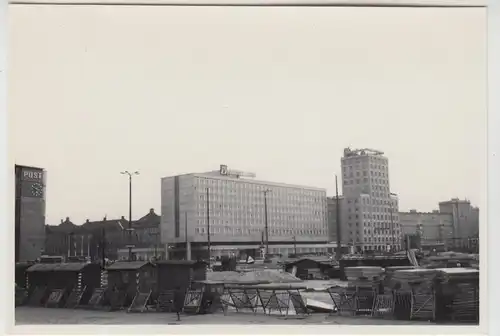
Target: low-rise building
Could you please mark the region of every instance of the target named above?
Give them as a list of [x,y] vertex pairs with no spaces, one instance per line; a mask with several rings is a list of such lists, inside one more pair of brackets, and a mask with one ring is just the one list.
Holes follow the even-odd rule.
[[450,214],[452,217],[453,245],[455,249],[468,248],[471,240],[479,236],[479,208],[472,206],[469,200],[461,200],[457,198],[454,198],[448,201],[444,201],[439,203],[440,212]]
[[[128,250],[126,247],[130,240],[127,229],[129,221],[123,216],[118,219],[107,219],[105,216],[102,220],[96,221],[85,220],[87,221],[81,225],[75,225],[69,218],[63,219],[59,225],[47,225],[45,229],[46,231],[46,237],[44,253],[49,255],[74,256],[88,257],[92,260],[102,259],[103,255],[103,247],[105,257],[112,260],[128,259]],[[153,251],[157,248],[160,241],[159,236],[160,216],[155,213],[154,209],[150,209],[149,213],[137,220],[132,222],[132,229],[131,243],[135,246],[132,252],[144,255],[143,250],[149,250]],[[127,250],[124,254],[122,250]]]
[[446,213],[442,213],[437,210],[430,212],[419,212],[413,209],[408,212],[399,212],[399,215],[402,231],[404,235],[412,235],[417,234],[420,238],[420,245],[426,245],[443,244],[447,245],[452,243],[453,234],[452,225],[453,219],[451,215]]

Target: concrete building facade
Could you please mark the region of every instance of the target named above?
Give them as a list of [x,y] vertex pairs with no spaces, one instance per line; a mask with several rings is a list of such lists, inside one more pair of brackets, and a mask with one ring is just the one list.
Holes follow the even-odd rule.
[[479,237],[479,208],[472,206],[469,200],[461,200],[457,198],[454,198],[448,201],[439,202],[439,209],[441,213],[451,214],[452,218],[453,246],[459,248],[470,245],[470,239]]
[[347,213],[347,226],[345,232],[346,237],[357,251],[375,250],[382,251],[387,250],[396,251],[401,249],[401,232],[399,224],[398,207],[398,197],[390,191],[389,168],[388,160],[381,151],[369,149],[360,149],[352,150],[347,147],[341,160],[343,196],[345,198]]
[[[254,177],[254,175],[241,172],[228,170],[226,166],[222,165],[218,171],[196,174],[197,173],[161,178],[161,242],[167,245],[167,251],[174,250],[180,251],[184,254],[206,251],[209,238],[211,245],[211,256],[226,254],[239,248],[259,253],[264,246],[265,236],[265,205],[267,201],[267,212],[269,243],[269,253],[319,252],[327,249],[328,231],[326,197],[326,189],[260,181],[242,177]],[[210,237],[207,233],[210,227]]]
[[45,227],[46,205],[46,172],[43,168],[15,165],[15,207],[14,211],[15,217],[15,261],[26,261],[35,260],[41,256],[45,248]]
[[419,212],[413,209],[408,212],[399,212],[400,223],[403,234],[406,235],[419,234],[421,245],[430,245],[443,244],[449,249],[453,236],[453,231],[452,227],[453,223],[453,218],[451,214],[446,213],[442,213],[437,210],[430,212]]
[[[328,222],[328,235],[329,241],[333,242],[337,242],[337,203],[335,195],[334,197],[328,197],[327,200]],[[347,210],[346,206],[347,202],[343,196],[339,196],[339,207],[340,214],[341,232],[341,236],[342,244],[346,244],[350,243],[349,237],[344,233],[348,230],[347,219]]]

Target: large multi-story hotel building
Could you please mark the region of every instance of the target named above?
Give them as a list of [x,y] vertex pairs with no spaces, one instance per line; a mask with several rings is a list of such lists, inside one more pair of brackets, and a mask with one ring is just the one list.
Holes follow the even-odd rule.
[[269,253],[278,253],[285,254],[311,252],[326,252],[329,247],[326,202],[326,189],[253,180],[254,175],[241,172],[228,170],[223,164],[218,171],[203,173],[195,173],[162,178],[161,185],[161,240],[167,247],[170,257],[183,257],[189,255],[193,258],[206,256],[208,243],[210,239],[211,257],[235,253],[242,250],[249,254],[259,255],[265,245],[266,202],[268,229]]
[[347,236],[349,241],[357,251],[370,250],[399,250],[401,246],[401,236],[398,213],[398,197],[390,192],[389,169],[388,160],[381,151],[369,149],[362,149],[352,150],[347,147],[341,160],[343,194],[345,201],[347,219],[342,226],[343,236]]

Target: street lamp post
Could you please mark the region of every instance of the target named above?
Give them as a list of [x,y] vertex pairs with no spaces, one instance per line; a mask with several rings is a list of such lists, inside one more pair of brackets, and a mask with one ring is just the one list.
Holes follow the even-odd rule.
[[207,220],[207,239],[208,259],[208,265],[210,268],[211,264],[211,242],[210,223],[210,199],[209,188],[206,188],[206,194]]
[[335,175],[336,200],[336,231],[337,245],[336,258],[339,262],[342,258],[342,252],[341,225],[341,219],[338,189],[338,182],[337,175]]
[[264,195],[264,204],[265,228],[265,242],[266,246],[265,251],[265,255],[266,257],[269,253],[269,239],[268,220],[267,201],[267,194],[272,191],[268,189],[267,189],[263,191]]
[[128,175],[129,179],[129,215],[128,230],[127,228],[128,234],[128,243],[130,243],[126,246],[128,247],[129,251],[128,261],[132,261],[132,248],[134,247],[132,243],[132,230],[133,232],[132,223],[132,176],[135,175],[139,175],[139,174],[138,170],[132,173],[128,171],[124,171],[120,173],[123,175]]

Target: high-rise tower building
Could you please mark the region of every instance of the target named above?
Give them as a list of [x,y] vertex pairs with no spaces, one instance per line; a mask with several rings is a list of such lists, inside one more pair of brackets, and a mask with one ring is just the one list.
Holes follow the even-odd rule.
[[369,149],[354,149],[346,148],[341,161],[343,194],[345,201],[347,219],[343,226],[343,236],[347,238],[350,243],[354,245],[356,251],[377,250],[401,250],[401,234],[398,213],[398,197],[390,191],[389,170],[388,160],[381,151]]

